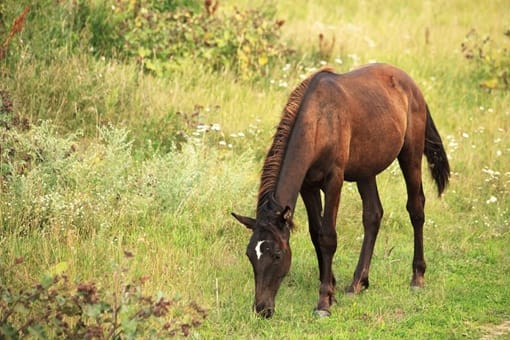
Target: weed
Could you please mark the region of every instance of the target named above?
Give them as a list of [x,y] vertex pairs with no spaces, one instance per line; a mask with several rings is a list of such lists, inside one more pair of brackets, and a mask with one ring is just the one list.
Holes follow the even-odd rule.
[[[464,42],[461,45],[461,51],[466,59],[474,61],[477,68],[475,75],[479,80],[480,86],[488,90],[498,89],[502,89],[506,90],[510,89],[510,48],[495,46],[490,36],[481,37],[477,31],[473,29],[466,35]],[[508,39],[510,39],[510,29],[503,34]]]
[[174,11],[163,11],[150,2],[143,2],[139,7],[133,8],[128,0],[117,4],[114,15],[124,18],[119,25],[118,37],[125,40],[120,52],[141,62],[144,68],[158,75],[169,74],[180,68],[184,59],[192,59],[196,62],[208,65],[214,70],[233,70],[242,78],[251,78],[267,74],[267,66],[279,59],[287,57],[290,52],[279,39],[279,30],[283,22],[273,20],[274,12],[269,5],[257,10],[246,10],[234,9],[233,14],[223,15],[218,12],[218,2],[205,1],[204,10],[198,13],[188,9],[179,8]]
[[[128,281],[124,274],[128,270],[126,263],[118,266],[114,273],[114,288],[110,291],[101,290],[95,282],[82,282],[72,283],[65,273],[67,265],[64,261],[54,266],[52,274],[45,274],[40,281],[31,287],[24,287],[18,290],[7,286],[0,280],[0,337],[14,339],[26,336],[43,339],[56,336],[66,338],[89,338],[110,339],[143,337],[162,338],[178,335],[189,336],[194,328],[200,326],[207,315],[207,311],[196,303],[184,303],[177,298],[169,299],[165,298],[163,293],[159,293],[155,296],[146,295],[143,288],[149,278],[145,276]],[[12,266],[19,267],[23,262],[23,258],[17,258]],[[125,263],[133,256],[131,252],[125,251]],[[12,271],[18,268],[3,268],[3,270]]]

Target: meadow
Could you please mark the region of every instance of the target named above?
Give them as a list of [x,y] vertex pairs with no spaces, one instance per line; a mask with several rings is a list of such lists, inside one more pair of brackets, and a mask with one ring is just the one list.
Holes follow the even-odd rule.
[[[270,9],[282,23],[280,39],[293,53],[287,58],[257,59],[264,72],[256,77],[245,77],[232,67],[211,68],[207,63],[188,58],[163,75],[138,59],[96,54],[86,42],[89,36],[70,36],[63,30],[79,21],[75,3],[103,4],[108,1],[32,1],[22,31],[15,34],[0,65],[0,196],[0,285],[14,292],[37,285],[49,276],[66,274],[71,288],[76,282],[93,284],[108,303],[131,282],[139,282],[139,294],[168,297],[179,309],[171,310],[172,323],[192,325],[184,334],[196,338],[260,338],[405,339],[510,338],[510,138],[510,88],[508,84],[510,13],[506,1],[341,1],[221,1],[215,16],[241,9]],[[448,154],[452,172],[449,187],[439,199],[424,160],[424,188],[427,199],[424,241],[427,266],[425,289],[415,292],[409,286],[413,248],[412,228],[405,208],[406,198],[404,181],[396,162],[377,178],[385,213],[372,260],[370,288],[355,297],[343,294],[355,269],[362,241],[361,202],[354,183],[344,184],[337,223],[338,245],[333,266],[337,280],[337,301],[330,318],[318,319],[312,314],[319,288],[317,261],[308,233],[306,214],[300,201],[293,217],[298,229],[290,236],[294,262],[277,295],[275,316],[269,320],[257,318],[251,311],[254,293],[253,273],[245,252],[250,232],[231,217],[231,212],[254,216],[261,166],[289,92],[309,73],[327,63],[340,73],[374,61],[391,63],[407,71],[422,89]],[[6,314],[12,304],[5,293],[0,304],[0,322],[21,326],[28,320],[39,318],[44,302]],[[7,39],[13,21],[24,10],[25,0],[0,2],[0,44]],[[31,336],[56,337],[51,328],[31,330]],[[94,20],[85,21],[82,32],[93,29]],[[195,323],[191,316],[197,312],[208,316]],[[90,311],[87,321],[92,324],[100,317]]]

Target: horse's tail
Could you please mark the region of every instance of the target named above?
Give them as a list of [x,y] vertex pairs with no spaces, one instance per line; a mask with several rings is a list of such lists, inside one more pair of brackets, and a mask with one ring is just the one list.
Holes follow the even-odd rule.
[[438,195],[440,196],[448,184],[450,175],[450,168],[446,153],[440,136],[432,119],[428,106],[426,106],[427,115],[426,120],[425,143],[424,153],[427,159],[432,176],[436,183],[438,191]]

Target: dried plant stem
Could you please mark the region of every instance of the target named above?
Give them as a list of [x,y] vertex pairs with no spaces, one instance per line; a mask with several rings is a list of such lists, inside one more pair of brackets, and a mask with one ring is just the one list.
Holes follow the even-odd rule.
[[25,19],[26,14],[29,12],[29,6],[26,6],[22,13],[14,20],[13,25],[9,34],[7,38],[4,42],[0,48],[0,60],[4,58],[8,47],[10,43],[10,42],[15,35],[15,34],[20,32],[23,30]]

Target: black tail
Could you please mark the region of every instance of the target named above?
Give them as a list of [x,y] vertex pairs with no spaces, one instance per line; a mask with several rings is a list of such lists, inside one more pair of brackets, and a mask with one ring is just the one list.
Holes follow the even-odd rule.
[[424,153],[427,159],[432,176],[436,183],[437,184],[438,194],[440,196],[448,184],[450,175],[450,168],[446,153],[440,136],[431,117],[428,106],[426,106],[427,114],[427,118],[425,136],[425,146]]

